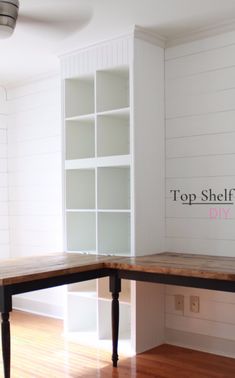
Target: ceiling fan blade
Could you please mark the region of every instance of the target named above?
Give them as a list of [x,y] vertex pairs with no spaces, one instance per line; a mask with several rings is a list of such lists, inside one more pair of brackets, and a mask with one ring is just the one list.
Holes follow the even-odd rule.
[[51,16],[46,16],[40,15],[36,16],[25,14],[20,12],[18,17],[17,24],[28,27],[33,31],[33,27],[40,28],[40,33],[44,28],[45,32],[50,31],[65,36],[69,34],[74,32],[79,31],[85,27],[90,21],[92,17],[92,11],[84,11],[77,15],[63,16],[63,18],[58,16],[55,17]]

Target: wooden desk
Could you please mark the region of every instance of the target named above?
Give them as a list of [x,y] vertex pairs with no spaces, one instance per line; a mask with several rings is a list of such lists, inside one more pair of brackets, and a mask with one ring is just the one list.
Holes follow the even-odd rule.
[[2,317],[2,348],[4,367],[4,378],[10,378],[10,331],[9,314],[12,310],[12,295],[46,288],[108,276],[110,277],[110,290],[112,294],[112,316],[113,350],[112,356],[113,366],[117,366],[118,356],[119,296],[121,289],[121,278],[126,279],[161,283],[231,292],[235,292],[235,258],[198,255],[165,252],[160,254],[132,258],[62,253],[44,256],[7,260],[0,262],[0,310]]
[[4,378],[10,378],[10,331],[9,314],[12,310],[12,295],[61,285],[89,280],[112,275],[112,272],[104,265],[109,261],[109,257],[105,257],[94,255],[75,254],[65,253],[61,253],[48,256],[43,256],[23,258],[0,261],[0,310],[2,318],[2,350],[4,369]]

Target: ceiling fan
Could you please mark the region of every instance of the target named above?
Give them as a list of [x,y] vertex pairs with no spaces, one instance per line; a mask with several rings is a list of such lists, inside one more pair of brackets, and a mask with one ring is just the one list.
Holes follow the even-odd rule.
[[[92,15],[90,9],[79,9],[79,12],[75,12],[71,11],[69,15],[68,0],[63,1],[60,3],[60,7],[58,7],[58,2],[56,9],[61,8],[62,15],[54,12],[54,11],[46,15],[44,8],[44,13],[38,9],[35,16],[30,12],[19,12],[20,5],[18,0],[0,0],[0,38],[6,38],[10,37],[13,33],[16,25],[18,23],[30,26],[32,25],[36,26],[40,26],[44,29],[53,29],[59,32],[71,32],[79,30],[85,26],[90,20]],[[48,10],[55,10],[56,0],[54,5],[50,0],[47,4],[50,9]],[[19,20],[17,20],[19,14]]]

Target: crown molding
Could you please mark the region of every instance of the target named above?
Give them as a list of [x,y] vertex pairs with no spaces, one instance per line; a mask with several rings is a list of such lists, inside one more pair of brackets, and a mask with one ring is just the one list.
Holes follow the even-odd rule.
[[224,34],[230,32],[235,31],[235,19],[233,19],[226,23],[222,23],[211,25],[213,26],[197,29],[191,32],[187,32],[181,33],[172,38],[166,38],[165,48],[176,46],[182,44],[187,43],[206,38],[212,37],[217,35]]
[[134,25],[133,29],[133,33],[134,37],[138,38],[163,48],[165,47],[167,42],[167,38],[154,31],[151,31],[145,28],[141,27],[137,25]]

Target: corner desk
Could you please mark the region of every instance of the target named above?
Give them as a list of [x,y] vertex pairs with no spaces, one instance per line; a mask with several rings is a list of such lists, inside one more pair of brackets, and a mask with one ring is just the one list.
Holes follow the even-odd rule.
[[235,257],[225,257],[205,255],[164,252],[157,254],[135,257],[124,257],[70,253],[60,253],[51,255],[4,260],[0,262],[0,302],[2,341],[2,350],[4,374],[4,378],[10,378],[10,328],[9,315],[12,310],[12,295],[78,282],[104,277],[110,277],[110,291],[112,295],[112,343],[113,347],[112,356],[113,366],[117,368],[118,354],[119,305],[119,294],[121,290],[121,279],[151,282],[222,291],[235,292]]

